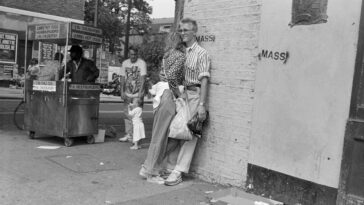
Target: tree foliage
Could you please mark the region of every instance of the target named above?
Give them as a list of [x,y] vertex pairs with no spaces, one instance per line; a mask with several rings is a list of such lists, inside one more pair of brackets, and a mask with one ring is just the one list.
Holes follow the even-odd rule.
[[153,83],[154,83],[159,80],[159,74],[164,53],[165,41],[165,35],[156,35],[158,36],[153,36],[154,40],[147,41],[141,45],[139,49],[139,53],[141,58],[146,61],[147,65],[147,75]]
[[[98,0],[98,15],[97,22],[97,26],[103,30],[103,36],[104,40],[109,46],[111,52],[113,52],[115,43],[118,43],[120,37],[124,36],[126,28],[126,24],[128,5],[128,0]],[[148,29],[151,22],[149,16],[151,13],[152,9],[149,5],[145,0],[131,0],[132,4],[130,23],[131,27],[131,32],[143,33],[147,32]],[[95,4],[96,0],[87,0],[85,4],[85,23],[93,25],[94,20],[95,8]]]

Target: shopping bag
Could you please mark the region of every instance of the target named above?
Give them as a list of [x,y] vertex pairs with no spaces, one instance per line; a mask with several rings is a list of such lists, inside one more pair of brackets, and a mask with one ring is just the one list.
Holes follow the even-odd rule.
[[192,140],[193,136],[188,127],[187,128],[187,123],[190,118],[190,113],[189,109],[188,104],[185,100],[181,98],[177,98],[176,101],[177,113],[170,124],[169,135],[168,137],[176,139],[185,140]]

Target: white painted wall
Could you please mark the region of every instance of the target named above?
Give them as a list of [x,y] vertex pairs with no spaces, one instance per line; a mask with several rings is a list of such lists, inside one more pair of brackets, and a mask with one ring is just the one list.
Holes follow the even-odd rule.
[[323,24],[288,27],[291,18],[292,0],[263,0],[259,46],[259,50],[265,49],[282,52],[289,51],[290,57],[285,65],[281,62],[263,58],[259,61],[256,76],[255,92],[256,90],[253,112],[253,124],[249,159],[250,163],[313,182],[331,187],[338,188],[344,134],[346,121],[348,117],[356,51],[361,4],[361,0],[342,0],[328,1],[328,22]]
[[261,5],[260,0],[190,0],[185,2],[184,13],[184,17],[190,17],[196,20],[198,24],[198,36],[214,36],[214,41],[203,41],[199,44],[206,49],[211,57],[211,77],[209,86],[208,105],[210,113],[209,121],[202,138],[198,144],[192,164],[191,171],[197,173],[197,175],[206,180],[219,183],[232,185],[241,187],[245,185],[249,152],[249,146],[251,130],[252,113],[254,94],[254,87],[257,59]]

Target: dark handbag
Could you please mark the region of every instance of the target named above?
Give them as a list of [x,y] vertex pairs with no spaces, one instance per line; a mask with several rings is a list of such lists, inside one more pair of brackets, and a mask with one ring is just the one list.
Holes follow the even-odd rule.
[[190,130],[195,136],[200,137],[202,136],[202,130],[203,126],[207,121],[209,114],[207,110],[206,113],[206,119],[204,121],[200,121],[198,118],[198,112],[195,113],[192,118],[188,121],[187,126]]

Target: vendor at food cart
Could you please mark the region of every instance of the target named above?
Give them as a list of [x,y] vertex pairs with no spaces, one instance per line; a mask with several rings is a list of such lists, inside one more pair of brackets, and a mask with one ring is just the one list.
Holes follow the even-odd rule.
[[[70,50],[69,49],[71,59],[67,63],[67,68],[66,73],[70,73],[66,77],[70,78],[72,82],[80,83],[95,82],[99,75],[99,71],[94,62],[90,60],[83,57],[83,50],[81,47],[77,45],[73,45]],[[64,76],[64,69],[63,67],[60,71],[59,75],[59,79],[62,79]]]

